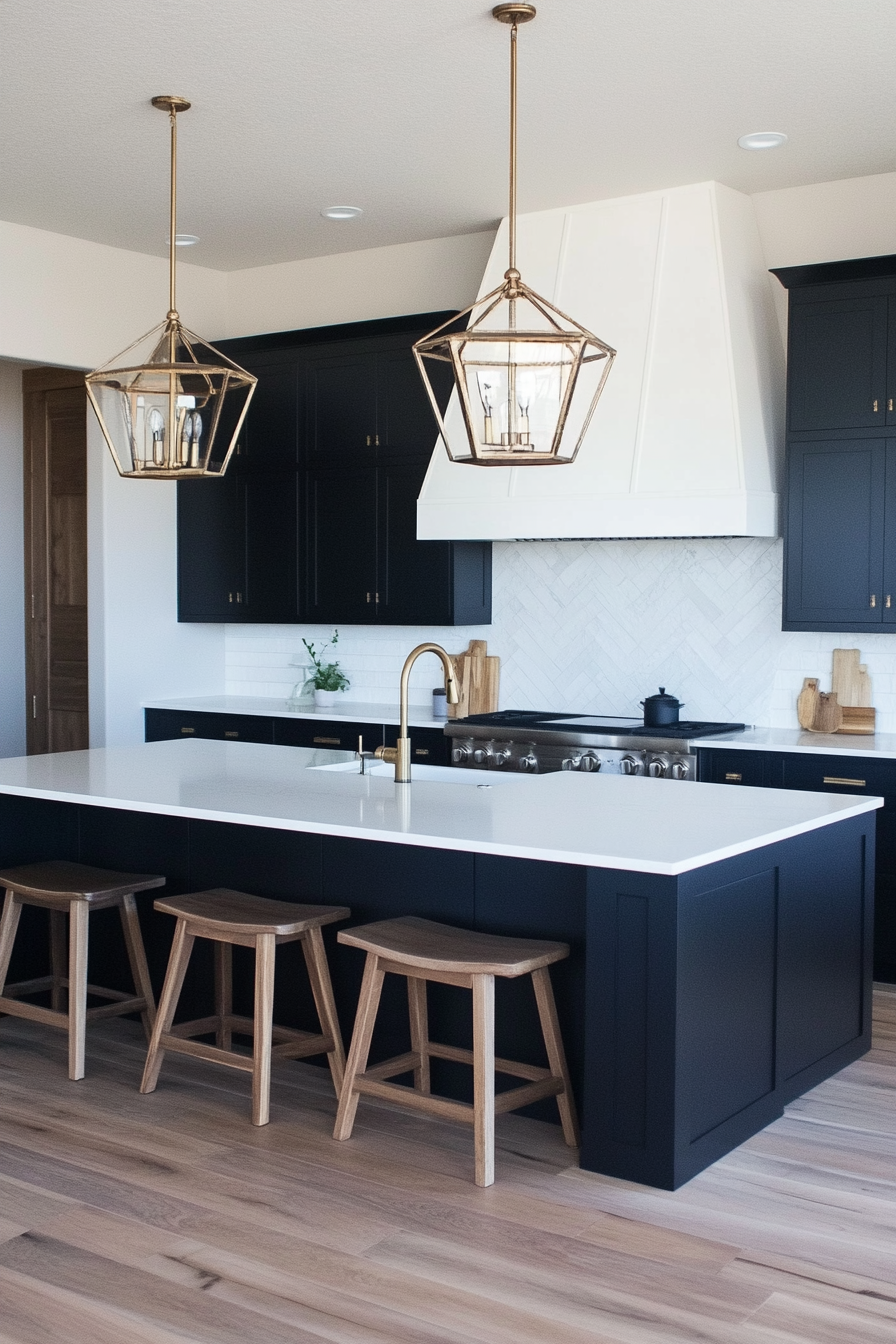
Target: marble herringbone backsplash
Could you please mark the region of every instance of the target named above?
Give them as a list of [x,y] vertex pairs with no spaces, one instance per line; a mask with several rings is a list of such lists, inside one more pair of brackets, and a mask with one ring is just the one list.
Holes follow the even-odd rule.
[[[640,714],[639,701],[662,684],[686,703],[687,718],[741,721],[771,727],[796,727],[795,701],[804,676],[820,675],[823,689],[829,688],[832,648],[859,646],[870,671],[880,731],[896,732],[896,635],[809,634],[780,631],[782,543],[776,539],[695,539],[495,543],[493,623],[490,627],[340,627],[336,656],[352,680],[350,699],[368,703],[397,701],[398,676],[407,651],[424,639],[435,639],[452,652],[465,648],[470,638],[487,638],[490,652],[501,656],[501,707]],[[320,644],[333,630],[316,626],[228,626],[226,634],[226,691],[231,694],[288,696],[306,659],[301,636]],[[420,659],[412,677],[412,698],[422,704],[441,679],[435,659]]]

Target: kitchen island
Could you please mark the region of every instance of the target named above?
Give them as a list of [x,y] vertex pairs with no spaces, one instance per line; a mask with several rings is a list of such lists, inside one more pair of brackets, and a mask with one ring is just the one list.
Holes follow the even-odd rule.
[[[784,1105],[869,1049],[875,799],[568,773],[496,778],[474,772],[422,773],[410,785],[356,772],[347,753],[203,740],[185,740],[0,761],[0,864],[59,858],[166,874],[170,893],[226,885],[272,897],[348,904],[354,922],[412,913],[492,932],[562,939],[572,946],[571,958],[554,969],[561,1024],[583,1115],[582,1165],[598,1172],[673,1189],[781,1114]],[[524,983],[499,986],[497,1054],[539,1063],[537,1018]],[[463,1046],[469,1027],[469,995],[432,985],[432,1036]],[[331,945],[334,985],[346,1035],[351,1026],[362,958],[352,949]],[[396,983],[374,1046],[382,1057],[407,1050],[406,1024]],[[145,908],[148,950],[156,978],[163,972],[170,923]],[[285,1023],[300,1012],[284,947],[276,1014]],[[92,933],[97,956],[110,964],[94,974],[114,987],[116,945]],[[46,937],[41,929],[25,945],[17,974],[33,974]],[[462,1096],[468,1080],[447,1060],[435,1085]],[[194,1000],[205,988],[201,965],[188,986]],[[203,1010],[185,994],[184,1013]]]

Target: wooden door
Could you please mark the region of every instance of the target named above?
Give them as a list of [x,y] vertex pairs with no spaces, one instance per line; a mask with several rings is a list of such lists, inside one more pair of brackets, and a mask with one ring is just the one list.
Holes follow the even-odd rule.
[[788,450],[788,493],[785,565],[785,629],[843,630],[881,629],[883,610],[885,441],[880,439],[791,443]]
[[882,427],[886,424],[887,388],[888,299],[886,294],[864,298],[845,298],[806,303],[793,302],[790,307],[788,428],[792,432]]
[[86,416],[87,400],[82,374],[68,370],[38,369],[23,372],[24,417],[27,748],[29,754],[82,749],[89,746],[88,669]]

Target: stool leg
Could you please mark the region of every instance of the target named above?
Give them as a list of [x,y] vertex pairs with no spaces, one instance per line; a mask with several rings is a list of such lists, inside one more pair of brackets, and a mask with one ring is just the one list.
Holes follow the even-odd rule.
[[495,1003],[494,975],[474,974],[472,978],[473,1008],[474,1127],[475,1183],[484,1187],[494,1184],[495,1089],[494,1007]]
[[333,1137],[338,1140],[348,1139],[352,1131],[360,1095],[354,1090],[354,1081],[357,1075],[365,1070],[384,978],[384,974],[379,965],[379,959],[374,953],[368,953],[366,961],[355,1022],[339,1103]]
[[170,1031],[195,937],[187,933],[186,921],[179,919],[176,926],[168,968],[151,1037],[144,1071],[139,1092],[146,1094],[153,1092],[157,1084],[159,1072],[165,1051],[160,1045],[161,1038]]
[[50,934],[50,951],[52,980],[51,991],[51,1008],[55,1011],[63,1011],[63,987],[62,982],[66,974],[66,951],[65,918],[64,912],[60,910],[49,910]]
[[333,1040],[333,1049],[327,1055],[337,1097],[341,1090],[345,1068],[345,1055],[321,928],[310,928],[301,942],[311,987],[322,1032]]
[[85,1048],[87,997],[87,972],[89,904],[83,900],[73,900],[69,906],[69,998],[68,1007],[69,1029],[69,1079],[74,1080],[83,1079],[85,1070]]
[[214,968],[215,1014],[218,1019],[218,1026],[216,1032],[216,1046],[221,1049],[230,1050],[232,1045],[232,1034],[227,1021],[232,1014],[232,945],[224,942],[214,941]]
[[149,1041],[156,1014],[156,1007],[142,938],[136,901],[133,893],[129,893],[124,896],[119,909],[128,958],[135,988],[138,995],[146,1001],[146,1008],[140,1013],[147,1041]]
[[565,1089],[556,1097],[565,1141],[571,1147],[579,1146],[579,1132],[576,1110],[557,1014],[548,966],[532,971],[532,978],[551,1074],[562,1079]]
[[269,1121],[275,960],[276,940],[273,934],[257,935],[256,946],[252,1095],[252,1123],[257,1126],[266,1125]]
[[5,989],[9,964],[19,922],[21,914],[21,903],[17,900],[14,890],[7,888],[4,902],[2,916],[0,916],[0,995]]
[[409,976],[407,980],[410,1024],[411,1046],[412,1050],[419,1055],[420,1063],[414,1071],[414,1086],[416,1090],[426,1093],[431,1092],[427,997],[427,988],[425,979]]

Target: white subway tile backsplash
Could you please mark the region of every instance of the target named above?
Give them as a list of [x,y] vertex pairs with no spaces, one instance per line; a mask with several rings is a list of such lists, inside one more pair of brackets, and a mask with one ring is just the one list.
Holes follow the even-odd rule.
[[[465,648],[471,638],[487,638],[490,652],[501,656],[501,707],[638,714],[640,700],[663,683],[687,705],[687,716],[795,728],[795,702],[804,676],[819,675],[823,690],[830,686],[832,648],[859,646],[870,671],[880,730],[896,733],[896,635],[781,632],[782,542],[769,539],[719,538],[496,543],[494,549],[494,620],[490,628],[340,627],[338,645],[327,656],[337,658],[351,680],[351,699],[367,703],[397,700],[399,672],[407,652],[421,641],[436,640],[453,653]],[[226,691],[231,694],[286,696],[308,663],[302,636],[319,646],[332,636],[332,627],[306,626],[229,626],[226,632]],[[441,678],[435,659],[420,659],[411,675],[411,700],[422,705]]]

